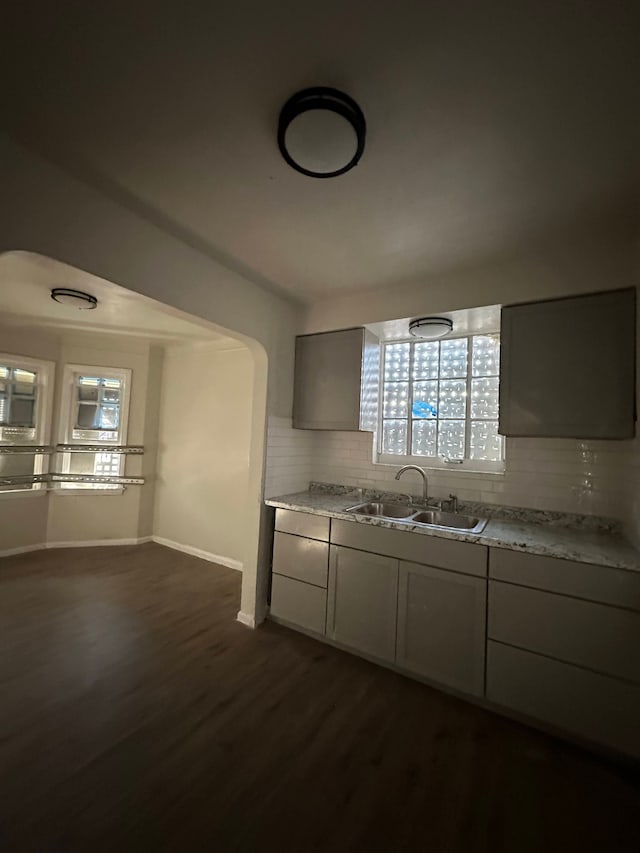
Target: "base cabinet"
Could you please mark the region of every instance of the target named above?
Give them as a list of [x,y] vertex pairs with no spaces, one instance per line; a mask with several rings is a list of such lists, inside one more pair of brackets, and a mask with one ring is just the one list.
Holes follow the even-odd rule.
[[634,652],[640,641],[640,573],[444,539],[349,521],[316,517],[309,513],[277,509],[270,612],[276,619],[328,639],[343,647],[470,697],[487,700],[492,707],[627,755],[640,759],[640,665]]
[[405,669],[471,695],[482,696],[484,691],[486,600],[486,581],[480,578],[402,561],[399,568],[397,656],[396,663]]
[[325,589],[297,580],[274,574],[272,578],[272,594],[270,610],[272,615],[287,622],[318,634],[324,635],[325,631],[327,593]]
[[382,660],[393,662],[395,658],[397,602],[398,560],[391,558],[337,546],[331,546],[330,550],[327,610],[327,636],[335,641]]
[[640,758],[640,686],[622,681],[527,651],[489,640],[488,645],[487,682],[487,700],[531,718],[543,721],[557,729],[574,733],[588,740]]

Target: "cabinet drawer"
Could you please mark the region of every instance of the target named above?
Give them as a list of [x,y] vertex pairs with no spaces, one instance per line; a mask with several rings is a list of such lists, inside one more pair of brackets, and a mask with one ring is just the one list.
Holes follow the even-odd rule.
[[577,563],[572,561],[494,548],[490,548],[489,567],[489,574],[491,578],[604,603],[630,608],[640,611],[640,572],[635,572],[589,564]]
[[326,588],[327,584],[329,547],[328,543],[276,531],[274,539],[273,564],[273,572],[288,577]]
[[489,641],[487,664],[487,700],[533,718],[546,722],[558,728],[636,757],[640,757],[640,687],[531,653]]
[[326,590],[302,582],[278,575],[273,575],[270,612],[274,616],[313,632],[324,635],[326,619],[326,603],[327,595]]
[[640,646],[640,614],[586,601],[494,581],[489,581],[489,609],[488,634],[490,638],[607,674],[640,683],[640,656],[634,653]]
[[485,577],[487,573],[487,547],[485,546],[445,539],[417,533],[334,519],[331,531],[331,543],[343,546],[449,570]]
[[315,515],[308,513],[278,508],[276,511],[275,526],[275,530],[296,535],[325,541],[329,540],[330,519],[327,517]]

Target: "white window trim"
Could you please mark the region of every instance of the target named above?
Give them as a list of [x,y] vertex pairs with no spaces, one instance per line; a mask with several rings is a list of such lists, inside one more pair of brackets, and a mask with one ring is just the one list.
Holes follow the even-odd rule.
[[[466,458],[447,463],[443,457],[415,456],[407,454],[382,454],[383,397],[384,375],[384,348],[388,345],[408,343],[412,344],[419,343],[420,339],[413,337],[405,338],[382,341],[379,376],[379,408],[374,449],[374,464],[388,465],[397,467],[408,464],[414,464],[426,470],[444,471],[448,473],[469,474],[473,473],[503,476],[506,472],[506,442],[503,440],[503,459],[498,461],[473,460]],[[473,337],[501,333],[497,330],[493,332],[471,332],[466,334],[447,336],[446,340],[466,338],[470,341]],[[472,420],[467,406],[465,437],[465,453],[468,449],[470,433],[469,426]],[[471,346],[469,346],[467,356],[467,392],[470,388],[471,374]],[[409,381],[410,390],[414,381],[410,374]],[[406,439],[408,448],[410,439],[409,434]],[[410,413],[406,420],[411,421]]]
[[[119,440],[113,444],[127,445],[132,370],[128,368],[116,368],[97,365],[75,364],[65,364],[64,369],[58,431],[60,444],[86,444],[85,440],[73,439],[74,419],[75,412],[73,407],[75,386],[74,377],[77,373],[93,374],[101,377],[119,379],[122,383],[122,391],[120,405],[120,413]],[[103,488],[86,489],[68,488],[55,488],[52,493],[57,496],[106,496],[123,495],[124,488],[107,489]],[[66,472],[70,466],[71,453],[58,454],[61,459],[61,473]],[[123,453],[120,460],[120,476],[123,472],[126,458]],[[100,443],[109,444],[108,440]]]
[[[33,444],[38,445],[48,445],[50,441],[53,409],[53,394],[55,374],[55,362],[12,353],[1,352],[0,357],[0,363],[8,364],[12,367],[36,372],[38,376],[38,390],[36,402],[36,436]],[[46,483],[35,483],[34,484],[0,491],[0,498],[17,497],[46,494]],[[43,454],[36,456],[34,474],[46,473],[49,463],[49,457]],[[0,441],[5,445],[10,445],[8,441]]]

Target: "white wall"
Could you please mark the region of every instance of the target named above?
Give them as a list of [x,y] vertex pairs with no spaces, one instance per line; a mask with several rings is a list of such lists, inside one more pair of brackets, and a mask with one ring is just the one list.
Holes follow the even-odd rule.
[[545,242],[535,246],[521,247],[500,258],[480,260],[472,266],[443,271],[422,280],[393,287],[319,300],[305,310],[302,330],[307,333],[357,326],[382,321],[489,305],[504,305],[632,286],[637,283],[638,276],[632,234],[627,223],[609,222],[609,231],[601,227],[598,231],[576,234],[569,241],[564,234],[561,242]]
[[104,184],[97,190],[6,137],[0,135],[0,162],[3,203],[0,209],[0,253],[19,250],[39,253],[76,267],[178,309],[208,320],[225,334],[234,333],[250,348],[253,360],[254,379],[250,451],[249,490],[247,498],[241,609],[247,620],[264,618],[269,567],[259,546],[263,503],[264,447],[266,436],[267,385],[269,413],[286,418],[291,412],[294,336],[299,320],[299,308],[222,265],[212,256],[188,243],[165,222],[159,225],[127,206],[116,187],[112,196],[105,194]]
[[214,345],[168,346],[165,355],[160,414],[158,467],[153,533],[160,538],[207,553],[219,562],[240,568],[244,559],[247,525],[247,492],[249,485],[249,454],[252,408],[253,370],[251,355],[245,347],[221,351]]

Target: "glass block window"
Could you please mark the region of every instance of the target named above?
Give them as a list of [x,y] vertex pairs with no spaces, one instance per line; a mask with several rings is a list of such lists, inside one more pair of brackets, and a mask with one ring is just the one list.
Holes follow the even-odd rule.
[[468,460],[480,463],[500,463],[503,459],[503,439],[498,433],[499,335],[493,334],[448,339],[440,341],[414,341],[385,344],[382,364],[382,397],[379,448],[381,455],[410,456],[462,462]]

